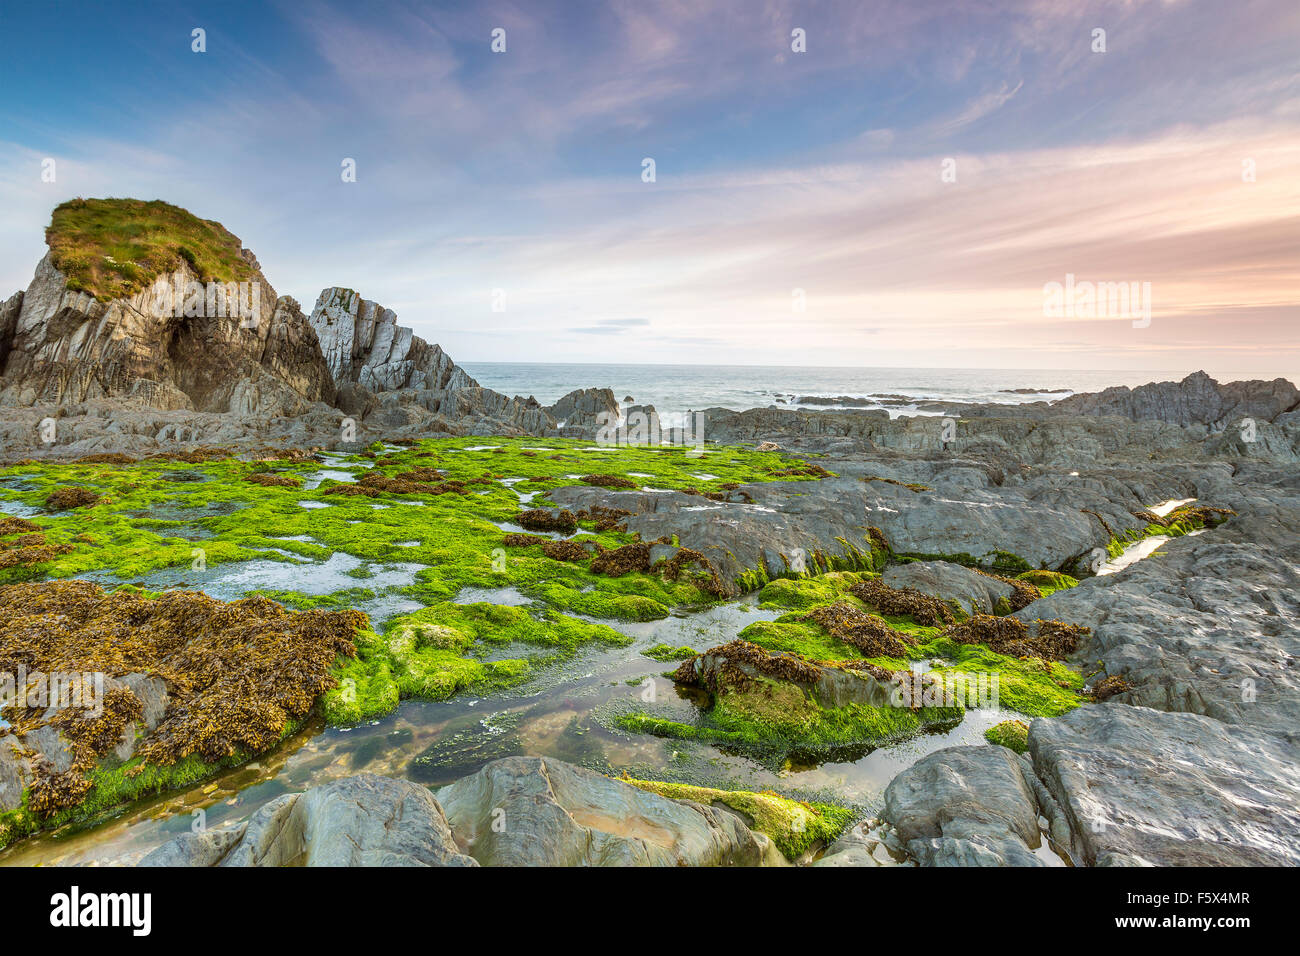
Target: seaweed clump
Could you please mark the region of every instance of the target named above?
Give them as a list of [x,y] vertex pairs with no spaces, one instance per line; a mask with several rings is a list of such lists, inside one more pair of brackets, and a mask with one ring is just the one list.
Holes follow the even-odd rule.
[[[1041,590],[1031,581],[1020,577],[1012,578],[978,568],[972,568],[978,573],[1006,584],[1012,588],[1012,595],[1006,601],[1007,609],[1006,613],[1013,613],[1020,610],[1044,596]],[[1003,599],[999,599],[999,604],[1003,604]]]
[[387,494],[406,495],[438,495],[450,493],[467,494],[464,481],[449,481],[436,484],[400,476],[391,477],[381,474],[371,473],[364,476],[354,484],[337,484],[323,491],[326,495],[364,496],[374,498]]
[[519,533],[508,533],[502,538],[503,544],[507,547],[527,547],[543,543],[552,540],[543,536]]
[[593,505],[586,509],[581,510],[575,515],[578,520],[593,520],[596,532],[621,531],[626,531],[626,524],[621,520],[633,514],[630,510],[597,505]]
[[[725,688],[742,689],[750,685],[753,680],[744,668],[749,668],[757,674],[777,681],[810,684],[816,683],[820,676],[819,669],[800,655],[782,652],[772,653],[751,642],[738,638],[705,653],[684,660],[671,677],[675,682],[703,688],[716,693]],[[703,667],[705,657],[711,657],[718,663],[715,667]]]
[[541,547],[543,554],[550,559],[561,561],[581,561],[586,559],[590,553],[581,544],[570,540],[558,540],[544,539]]
[[283,487],[298,488],[303,484],[301,479],[291,475],[266,472],[256,472],[244,476],[243,481],[267,487]]
[[1037,657],[1050,660],[1061,660],[1076,650],[1081,637],[1089,633],[1090,629],[1084,626],[1070,624],[1057,620],[1036,620],[1033,634],[1025,622],[1015,618],[983,614],[975,614],[963,622],[950,626],[943,632],[943,636],[959,644],[984,644],[997,653],[1018,657]]
[[622,476],[591,474],[583,476],[580,479],[584,484],[608,488],[633,489],[637,487],[637,483],[631,479]]
[[986,730],[984,736],[990,743],[1008,748],[1018,754],[1024,754],[1028,748],[1028,740],[1029,726],[1020,720],[1012,719],[1000,723]]
[[710,560],[702,553],[691,548],[680,547],[673,556],[663,563],[663,573],[665,578],[672,581],[678,580],[685,568],[693,565],[701,569],[703,574],[695,578],[694,583],[702,590],[716,597],[722,598],[731,596],[732,592]]
[[527,530],[573,534],[577,529],[577,518],[570,510],[564,509],[557,512],[547,509],[532,509],[521,512],[516,519],[519,525]]
[[1094,701],[1103,702],[1117,695],[1132,690],[1132,686],[1124,677],[1117,675],[1109,675],[1096,683],[1091,690],[1091,695]]
[[832,604],[817,607],[803,618],[816,622],[834,637],[859,649],[867,657],[906,657],[913,641],[878,617],[862,612],[847,602],[839,601]]
[[642,572],[650,570],[650,545],[642,542],[636,542],[614,549],[607,549],[597,544],[597,553],[591,560],[590,569],[593,574],[602,574],[613,577],[633,572]]
[[77,486],[64,486],[56,489],[47,496],[45,503],[47,509],[51,511],[64,511],[86,506],[92,506],[101,500],[103,495],[88,488]]
[[874,578],[862,580],[848,589],[851,594],[882,614],[912,617],[917,623],[926,626],[941,626],[955,623],[956,615],[954,609],[947,603],[913,588],[893,588]]
[[[311,710],[318,696],[338,683],[329,671],[339,656],[355,656],[354,636],[370,622],[357,610],[293,612],[261,596],[226,603],[194,591],[168,591],[154,598],[128,591],[107,592],[92,582],[72,580],[0,585],[0,604],[8,611],[0,625],[0,672],[105,674],[102,714],[83,709],[35,707],[7,708],[8,732],[21,738],[52,724],[72,751],[72,766],[60,773],[38,753],[33,760],[28,806],[42,818],[76,805],[94,785],[89,775],[99,759],[123,742],[136,742],[130,775],[142,772],[145,764],[170,765],[192,755],[208,762],[267,750]],[[141,699],[118,678],[133,674],[161,679],[166,685],[165,708],[154,727],[129,730],[142,716]]]

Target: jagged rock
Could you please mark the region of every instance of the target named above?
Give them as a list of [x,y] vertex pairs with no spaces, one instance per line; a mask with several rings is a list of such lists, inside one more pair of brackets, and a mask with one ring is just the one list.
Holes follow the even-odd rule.
[[592,429],[598,428],[602,423],[601,415],[609,416],[602,422],[610,427],[617,422],[619,415],[619,406],[611,389],[594,387],[575,390],[563,396],[554,404],[546,408],[547,413],[562,427],[569,428]]
[[247,823],[232,830],[184,834],[142,858],[140,866],[476,866],[477,862],[457,851],[443,810],[427,789],[412,782],[363,773],[297,794],[283,795],[260,808]]
[[530,865],[553,866],[594,865],[759,865],[769,856],[767,840],[760,840],[734,813],[686,801],[670,800],[588,770],[548,758],[515,756],[493,761],[475,773],[436,792],[460,848],[484,865]]
[[1248,417],[1267,422],[1300,405],[1300,390],[1284,379],[1244,381],[1221,385],[1202,370],[1189,375],[1179,382],[1159,382],[1132,388],[1121,386],[1106,389],[1101,392],[1076,395],[1059,401],[1054,408],[1073,414],[1116,415],[1131,419],[1152,419],[1179,424],[1204,424],[1219,429]]
[[390,428],[424,425],[453,433],[542,434],[554,428],[555,422],[537,403],[506,396],[479,385],[438,346],[415,336],[410,328],[398,325],[396,314],[348,289],[333,287],[322,290],[310,319],[339,393],[340,408],[352,415],[360,414]]
[[317,334],[321,350],[338,388],[355,382],[374,393],[410,387],[434,388],[438,390],[477,387],[476,383],[439,348],[415,336],[410,328],[398,325],[395,312],[363,298],[354,290],[332,287],[321,291],[309,320]]

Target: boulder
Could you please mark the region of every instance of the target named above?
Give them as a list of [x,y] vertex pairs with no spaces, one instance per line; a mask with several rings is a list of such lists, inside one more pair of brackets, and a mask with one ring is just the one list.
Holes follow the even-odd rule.
[[958,564],[942,561],[918,561],[889,567],[882,575],[883,582],[891,587],[898,588],[909,587],[943,600],[955,600],[969,613],[995,613],[999,600],[1009,600],[1014,590],[1011,585]]
[[484,865],[572,866],[577,865],[650,865],[671,866],[760,865],[769,854],[767,839],[760,840],[734,812],[686,801],[671,800],[590,771],[549,758],[513,756],[491,762],[476,773],[440,789],[437,793],[460,849]]
[[921,865],[1042,866],[1047,863],[1030,849],[1043,845],[1038,821],[1040,810],[1032,780],[1020,758],[1006,748],[991,746],[953,747],[930,754],[894,778],[885,791],[882,817],[893,829],[893,840]]

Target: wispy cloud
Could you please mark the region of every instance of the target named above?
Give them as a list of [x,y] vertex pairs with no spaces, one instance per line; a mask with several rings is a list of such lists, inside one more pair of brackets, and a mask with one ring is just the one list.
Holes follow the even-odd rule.
[[[1300,220],[1300,78],[1294,67],[1300,9],[1288,0],[1233,6],[1202,0],[1102,0],[1086,4],[1030,0],[1021,4],[747,0],[580,3],[484,1],[428,5],[279,4],[266,14],[211,12],[207,60],[147,8],[59,25],[21,8],[10,17],[0,50],[11,80],[0,94],[0,205],[0,297],[28,282],[51,206],[76,194],[164,197],[224,223],[256,251],[276,289],[312,302],[321,286],[342,284],[363,290],[461,359],[996,364],[1185,364],[1217,348],[1264,367],[1292,359],[1299,287],[1293,240]],[[1041,286],[1066,275],[1152,282],[1156,316],[1148,329],[1098,319],[1063,324],[1043,317]],[[57,158],[58,182],[41,182],[40,161]],[[490,52],[490,31],[507,30],[508,52]],[[357,183],[340,182],[343,158],[357,160]],[[105,43],[132,51],[102,68]],[[1092,52],[1091,31],[1107,29],[1107,53]],[[641,181],[642,158],[656,159],[657,182]],[[793,28],[806,30],[807,53],[790,50]],[[940,161],[956,159],[956,182],[941,181]],[[56,47],[66,68],[51,76],[47,58]],[[507,291],[507,313],[491,310],[496,289]],[[1255,161],[1256,182],[1242,182],[1244,161]]]

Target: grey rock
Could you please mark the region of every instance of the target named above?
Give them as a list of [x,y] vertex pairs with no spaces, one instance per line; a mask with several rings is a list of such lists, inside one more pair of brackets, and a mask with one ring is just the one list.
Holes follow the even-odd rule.
[[1038,822],[1040,811],[1035,790],[1017,756],[1002,746],[953,747],[930,754],[894,778],[885,791],[882,818],[893,827],[899,841],[920,865],[1042,866],[1047,864],[1031,850],[1043,845]]
[[583,388],[567,393],[554,404],[546,408],[546,412],[562,427],[591,433],[590,437],[594,437],[594,432],[602,423],[611,426],[619,419],[619,406],[610,388]]
[[1193,714],[1171,714],[1123,704],[1108,703],[1080,708],[1056,720],[1038,719],[1031,723],[1029,749],[1036,772],[1063,807],[1070,821],[1075,853],[1088,865],[1297,865],[1300,861],[1300,775],[1296,749],[1273,735]]
[[1099,393],[1075,395],[1057,402],[1055,408],[1063,411],[1093,415],[1119,415],[1131,419],[1154,419],[1183,425],[1197,423],[1219,428],[1248,417],[1268,422],[1300,405],[1300,391],[1286,380],[1236,382],[1222,386],[1202,370],[1186,376],[1182,381],[1153,383],[1130,389],[1122,386],[1107,389]]
[[891,566],[882,573],[882,582],[894,588],[909,587],[940,599],[957,601],[968,613],[995,613],[999,600],[1010,599],[1014,589],[1004,582],[952,562],[939,561],[927,562],[919,561]]
[[484,865],[572,866],[577,865],[760,865],[771,854],[736,814],[686,801],[670,800],[603,776],[550,758],[512,756],[491,762],[475,773],[437,791],[459,847]]
[[363,773],[311,789],[302,794],[286,794],[264,805],[238,830],[205,834],[186,834],[147,855],[139,865],[264,866],[475,866],[475,861],[458,852],[441,807],[427,789],[411,782]]

